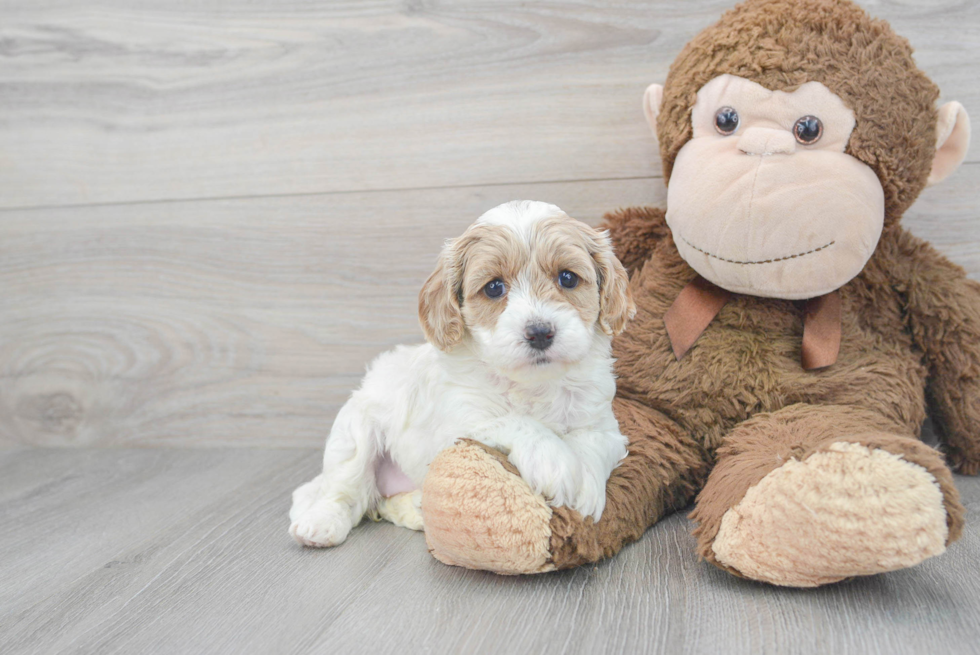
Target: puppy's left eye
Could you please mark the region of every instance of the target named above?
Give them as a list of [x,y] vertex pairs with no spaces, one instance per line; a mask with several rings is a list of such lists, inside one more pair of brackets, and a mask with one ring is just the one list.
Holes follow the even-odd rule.
[[558,281],[561,287],[568,289],[571,289],[576,287],[579,281],[579,277],[573,272],[565,270],[560,273],[558,277]]
[[484,294],[490,298],[498,298],[504,295],[506,288],[505,284],[500,279],[496,279],[484,285]]

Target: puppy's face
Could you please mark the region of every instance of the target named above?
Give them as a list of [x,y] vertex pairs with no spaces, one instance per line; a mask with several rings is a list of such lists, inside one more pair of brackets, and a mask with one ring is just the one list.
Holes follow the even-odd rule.
[[582,360],[592,348],[598,332],[610,336],[621,331],[634,311],[625,270],[612,253],[608,237],[545,203],[519,202],[503,204],[484,215],[460,237],[446,245],[437,268],[420,293],[420,319],[428,341],[447,352],[465,338],[470,338],[479,357],[493,367],[513,375],[542,375]]

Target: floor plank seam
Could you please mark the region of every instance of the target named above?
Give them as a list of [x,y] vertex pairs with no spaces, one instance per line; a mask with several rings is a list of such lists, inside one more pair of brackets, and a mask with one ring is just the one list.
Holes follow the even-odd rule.
[[518,186],[568,184],[654,180],[662,180],[662,174],[651,176],[636,176],[566,179],[492,182],[452,185],[396,187],[285,193],[168,198],[54,205],[0,207],[0,214],[16,212],[50,211],[115,207],[123,207],[191,203],[199,203],[279,199],[380,193],[402,193],[436,191],[446,191],[475,188],[496,188],[510,186]]

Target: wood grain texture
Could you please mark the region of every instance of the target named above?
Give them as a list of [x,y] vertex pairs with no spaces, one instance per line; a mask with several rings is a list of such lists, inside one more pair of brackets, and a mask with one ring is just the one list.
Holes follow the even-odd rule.
[[[663,204],[666,192],[659,179],[544,184],[211,201],[0,211],[0,443],[57,446],[94,444],[320,446],[334,415],[361,378],[365,365],[377,354],[399,343],[418,343],[422,338],[417,321],[417,294],[444,239],[459,234],[477,215],[500,202],[524,196],[554,202],[575,216],[595,224],[604,212],[623,205]],[[915,233],[930,239],[976,277],[980,277],[980,230],[974,185],[980,165],[968,165],[943,186],[927,190],[905,222]]]
[[956,478],[968,510],[965,536],[941,556],[907,570],[811,590],[781,589],[740,580],[696,560],[689,522],[678,514],[664,521],[608,563],[536,577],[505,577],[444,566],[428,555],[422,535],[386,524],[361,525],[340,548],[318,551],[299,548],[286,534],[289,490],[315,472],[320,453],[310,450],[34,450],[0,453],[0,579],[0,651],[6,653],[341,653],[722,653],[977,653],[980,591],[973,576],[980,553],[980,478]]
[[358,383],[368,360],[393,345],[423,341],[417,318],[417,294],[445,238],[457,235],[483,211],[505,200],[528,196],[560,202],[568,211],[594,222],[611,206],[661,201],[663,188],[642,180],[610,183],[532,185],[417,191],[6,212],[0,217],[0,419],[0,441],[48,445],[140,443],[154,445],[251,444],[282,446],[321,445],[335,412]]
[[[731,5],[733,0],[620,2],[394,2],[390,1],[257,3],[244,0],[217,3],[118,1],[81,6],[74,2],[42,0],[0,4],[0,208],[137,201],[660,176],[659,162],[639,106],[646,85],[664,79],[670,63],[683,45]],[[960,100],[979,117],[980,3],[954,0],[865,2],[875,15],[888,20],[915,46],[919,65],[941,86],[945,97]],[[980,145],[975,140],[968,161],[980,162]]]

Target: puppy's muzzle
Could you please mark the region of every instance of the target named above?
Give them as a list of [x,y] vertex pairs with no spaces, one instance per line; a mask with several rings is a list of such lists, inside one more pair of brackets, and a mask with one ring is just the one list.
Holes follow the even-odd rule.
[[547,349],[552,345],[555,333],[554,327],[550,324],[546,323],[534,323],[528,325],[525,330],[524,335],[527,342],[530,347],[536,350],[543,351]]

